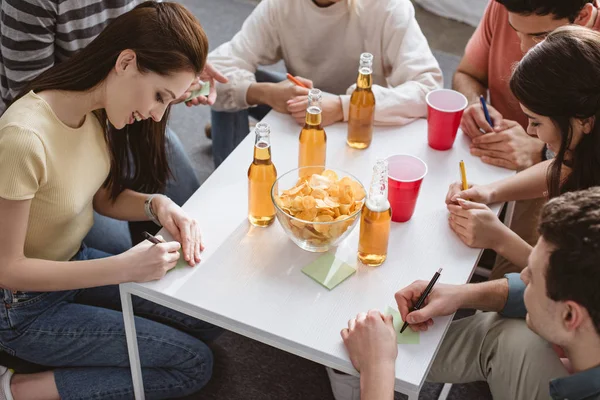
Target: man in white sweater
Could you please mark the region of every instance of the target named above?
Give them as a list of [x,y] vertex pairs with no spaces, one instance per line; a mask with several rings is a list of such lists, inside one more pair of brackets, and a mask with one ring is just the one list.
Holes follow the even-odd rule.
[[261,104],[259,119],[270,109],[289,114],[301,123],[304,118],[307,89],[295,86],[290,82],[261,82],[261,80],[279,80],[259,72],[258,80],[255,74],[259,66],[271,65],[283,59],[288,72],[298,77],[305,85],[317,87],[326,92],[322,104],[324,125],[348,120],[350,95],[357,77],[360,53],[365,52],[373,53],[373,89],[376,99],[375,125],[403,125],[426,115],[425,97],[428,92],[442,86],[441,71],[414,17],[414,9],[409,0],[262,0],[230,42],[225,43],[209,54],[209,61],[229,79],[228,84],[217,84],[217,102],[213,105],[212,122],[213,152],[217,166],[248,133],[248,110]]

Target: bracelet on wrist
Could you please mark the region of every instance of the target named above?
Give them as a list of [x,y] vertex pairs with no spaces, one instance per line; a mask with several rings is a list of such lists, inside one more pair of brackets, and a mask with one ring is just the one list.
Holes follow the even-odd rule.
[[162,226],[158,218],[158,217],[154,211],[152,205],[152,201],[157,195],[158,194],[153,194],[149,196],[148,196],[144,204],[144,209],[145,213],[149,220],[153,222],[157,225],[162,227]]

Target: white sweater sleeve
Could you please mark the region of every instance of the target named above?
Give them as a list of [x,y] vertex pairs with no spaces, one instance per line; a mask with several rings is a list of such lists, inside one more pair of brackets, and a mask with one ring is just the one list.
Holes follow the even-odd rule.
[[247,89],[252,83],[256,82],[254,73],[259,65],[272,65],[281,59],[280,41],[276,28],[274,15],[278,0],[262,0],[245,21],[240,31],[228,42],[223,44],[208,55],[208,61],[228,78],[229,82],[225,84],[217,83],[217,99],[212,108],[218,111],[237,111],[251,107],[246,100]]
[[[376,100],[375,117],[375,125],[404,125],[416,119],[426,116],[427,110],[425,96],[429,91],[443,87],[443,77],[437,61],[434,57],[422,32],[414,16],[414,8],[409,0],[400,2],[403,6],[398,5],[392,10],[388,10],[385,16],[380,15],[381,20],[377,22],[383,24],[381,49],[388,87],[373,85],[372,89]],[[350,96],[356,85],[352,85],[348,90],[347,94],[341,96],[344,115],[344,120],[348,121]]]

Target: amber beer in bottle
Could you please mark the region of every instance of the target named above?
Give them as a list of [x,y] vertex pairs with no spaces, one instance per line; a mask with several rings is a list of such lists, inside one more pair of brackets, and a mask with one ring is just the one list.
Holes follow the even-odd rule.
[[388,173],[388,167],[387,160],[378,160],[373,169],[373,176],[367,200],[363,206],[361,214],[358,258],[364,264],[370,266],[379,266],[386,260],[391,223],[391,210],[387,195]]
[[351,96],[349,112],[348,129],[347,144],[351,147],[359,149],[365,149],[371,144],[373,132],[375,105],[375,97],[372,91],[372,71],[373,55],[369,53],[362,53],[360,57],[359,72],[357,80],[357,85]]
[[267,123],[259,122],[255,128],[255,135],[254,156],[253,161],[248,170],[248,218],[251,224],[255,226],[264,227],[268,226],[274,221],[275,215],[275,210],[271,196],[271,189],[277,177],[276,169],[271,159],[270,128]]
[[326,158],[326,147],[327,137],[325,132],[321,125],[322,116],[321,115],[321,101],[322,95],[320,89],[310,89],[308,96],[308,105],[305,118],[305,124],[299,136],[299,160],[298,167],[317,166],[316,168],[309,168],[299,174],[303,176],[309,176],[313,174],[320,174],[324,169]]

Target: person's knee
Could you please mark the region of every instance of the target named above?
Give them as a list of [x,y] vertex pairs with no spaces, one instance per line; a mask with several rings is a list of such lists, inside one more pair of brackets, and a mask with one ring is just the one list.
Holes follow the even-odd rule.
[[207,384],[212,376],[214,361],[213,353],[207,345],[200,341],[199,340],[192,348],[187,350],[187,355],[177,367],[188,379],[187,387],[189,394],[197,392]]
[[504,318],[495,325],[489,333],[483,346],[481,365],[491,390],[495,397],[502,398],[508,397],[518,399],[537,399],[550,397],[548,385],[550,380],[564,375],[565,371],[560,360],[548,342],[529,329],[524,320]]
[[488,333],[484,347],[491,347],[492,351],[487,352],[488,356],[495,356],[499,355],[509,358],[516,357],[523,361],[521,365],[526,366],[537,363],[541,355],[554,355],[550,344],[534,332],[529,329],[525,321],[520,319],[501,318]]

